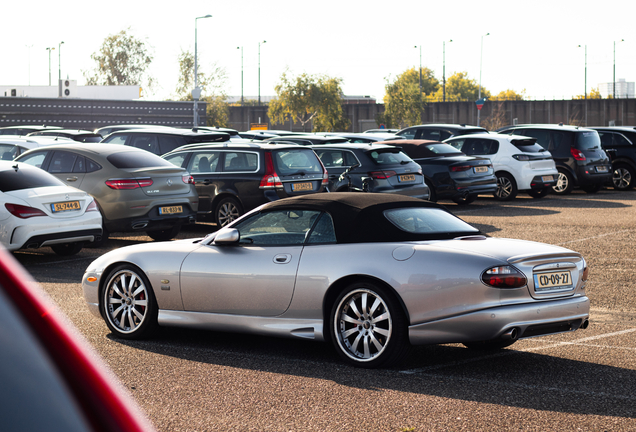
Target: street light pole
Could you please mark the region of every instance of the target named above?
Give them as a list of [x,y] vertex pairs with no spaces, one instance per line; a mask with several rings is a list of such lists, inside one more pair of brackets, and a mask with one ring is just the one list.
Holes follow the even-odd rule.
[[245,105],[244,104],[243,81],[243,70],[244,72],[243,65],[243,47],[241,46],[236,48],[241,50],[241,106]]
[[198,17],[195,18],[195,41],[194,64],[194,69],[195,87],[192,93],[194,101],[193,124],[193,128],[197,128],[199,122],[198,117],[198,101],[201,94],[201,90],[198,85],[198,71],[197,64],[198,66],[197,45],[197,19],[209,18],[213,16],[208,14],[204,16]]
[[62,41],[61,41],[58,46],[58,68],[59,76],[58,81],[59,93],[59,97],[62,97],[62,87],[59,83],[61,80],[61,45],[65,43]]
[[419,48],[419,85],[420,95],[422,91],[422,58],[421,45],[419,46],[415,45],[414,48]]
[[49,86],[51,86],[51,51],[55,49],[54,47],[47,47],[46,50],[49,51]]
[[259,107],[261,105],[260,78],[261,63],[260,58],[261,58],[260,53],[260,47],[262,43],[266,43],[265,39],[264,41],[258,43],[258,103]]
[[[613,96],[614,100],[616,98],[615,89],[616,84],[615,69],[616,62],[615,58],[616,46],[616,41],[614,41],[613,60]],[[620,39],[622,40],[618,41],[619,43],[624,41],[624,39]]]
[[[487,36],[491,33],[485,33],[487,34],[481,36],[481,40],[480,61],[480,72],[479,81],[478,100],[482,99],[481,98],[481,88],[482,70],[483,50],[483,40],[484,36]],[[480,110],[478,110],[477,122],[477,126],[481,125],[480,124]]]
[[30,49],[31,49],[33,45],[26,45],[26,46],[28,49],[28,78],[29,86],[31,85],[30,80]]
[[[445,88],[446,84],[445,77],[445,42],[447,41],[443,41],[443,102],[445,102],[445,93],[446,95]],[[449,42],[452,42],[452,40],[449,40]]]
[[[585,55],[585,66],[584,73],[585,71],[584,78],[584,91],[585,89],[584,96],[585,94],[584,98],[587,99],[587,45],[584,45]],[[582,45],[578,45],[578,47],[582,47]]]

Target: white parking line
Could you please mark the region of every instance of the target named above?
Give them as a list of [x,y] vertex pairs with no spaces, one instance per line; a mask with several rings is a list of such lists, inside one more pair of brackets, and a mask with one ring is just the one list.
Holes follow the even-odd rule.
[[560,243],[555,244],[557,245],[562,245],[579,242],[605,237],[607,236],[620,234],[627,233],[632,231],[634,230],[629,229],[625,230],[615,231],[590,237],[580,239],[572,240],[566,242]]
[[558,342],[553,344],[545,345],[537,347],[518,350],[506,350],[493,354],[460,361],[456,361],[432,366],[422,368],[399,371],[400,373],[409,374],[414,374],[425,373],[432,370],[472,363],[499,357],[515,354],[521,352],[531,352],[543,350],[565,345],[581,344],[585,342],[604,338],[621,335],[628,333],[636,332],[636,328],[632,328],[630,329],[583,338],[568,342]]

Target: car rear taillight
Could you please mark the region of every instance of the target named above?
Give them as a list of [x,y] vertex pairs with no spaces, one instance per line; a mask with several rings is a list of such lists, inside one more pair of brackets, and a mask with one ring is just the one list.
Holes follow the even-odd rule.
[[13,215],[19,218],[24,219],[40,216],[47,216],[47,214],[41,210],[31,207],[15,204],[5,203],[5,208]]
[[322,168],[323,172],[322,186],[326,187],[327,185],[328,187],[329,180],[328,176],[328,172],[326,168],[318,156],[316,154],[316,157],[320,164]]
[[473,167],[470,165],[463,165],[459,166],[454,166],[450,167],[450,170],[453,172],[461,172],[466,171],[471,169]]
[[89,205],[86,210],[86,212],[95,211],[99,211],[98,207],[95,200],[93,200]]
[[525,275],[512,266],[506,266],[499,266],[488,269],[483,273],[481,279],[487,285],[496,288],[500,288],[504,289],[509,288],[517,288],[525,286],[527,282]]
[[530,159],[529,155],[517,154],[512,156],[515,159],[521,161],[529,161]]
[[259,187],[261,189],[267,189],[282,188],[283,186],[279,176],[275,171],[273,162],[271,152],[265,152],[265,166],[266,170],[265,174],[262,178]]
[[106,185],[112,189],[121,190],[135,189],[139,187],[148,187],[153,184],[153,180],[150,178],[140,178],[136,179],[110,179],[105,182]]
[[182,177],[182,181],[186,184],[194,184],[194,180],[193,176],[189,175],[183,175]]
[[386,170],[382,171],[377,171],[369,172],[368,175],[374,179],[387,179],[393,176],[395,176],[398,174],[394,171]]
[[585,265],[582,276],[582,281],[587,281],[589,273],[589,268]]
[[571,147],[570,151],[575,160],[581,161],[585,161],[586,159],[585,155],[579,150],[573,147]]

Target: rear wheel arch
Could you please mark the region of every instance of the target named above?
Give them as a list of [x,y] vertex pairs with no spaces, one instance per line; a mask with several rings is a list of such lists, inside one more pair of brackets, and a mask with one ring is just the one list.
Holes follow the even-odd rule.
[[[115,268],[122,265],[127,265],[135,267],[140,273],[143,273],[150,281],[150,275],[146,272],[141,269],[138,265],[131,262],[125,261],[120,261],[109,264],[106,268],[104,268],[101,274],[98,289],[98,298],[101,303],[101,297],[105,288],[105,284],[107,283],[107,277],[112,271]],[[100,314],[102,314],[102,309],[100,306]]]
[[240,204],[242,209],[244,209],[244,206],[242,201],[238,195],[233,191],[225,191],[219,193],[212,199],[211,204],[211,211],[214,212],[217,206],[220,201],[226,198],[232,198],[236,200]]

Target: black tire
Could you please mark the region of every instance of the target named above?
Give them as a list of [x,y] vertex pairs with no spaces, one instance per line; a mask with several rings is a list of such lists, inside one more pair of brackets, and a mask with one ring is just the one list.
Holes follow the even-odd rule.
[[612,181],[614,189],[623,191],[624,190],[628,190],[634,188],[634,179],[636,175],[636,170],[629,166],[625,165],[621,165],[616,167],[613,171],[613,177]]
[[515,179],[510,174],[506,173],[497,173],[497,189],[493,194],[495,198],[500,201],[508,201],[513,199],[517,196],[518,190]]
[[147,231],[146,234],[151,238],[156,241],[166,241],[170,240],[174,238],[180,233],[181,225],[177,225],[171,228],[163,230],[159,230]]
[[512,345],[517,341],[516,339],[502,340],[497,339],[497,340],[482,341],[474,342],[464,342],[463,345],[470,349],[475,350],[480,350],[484,351],[491,350],[497,350],[505,348]]
[[565,195],[571,193],[574,186],[574,182],[573,178],[571,174],[565,170],[559,169],[559,173],[557,179],[557,183],[553,187],[553,192],[559,195]]
[[477,197],[477,195],[468,195],[464,197],[454,198],[453,197],[452,201],[459,205],[468,205],[475,201]]
[[84,246],[84,242],[72,242],[74,243],[56,244],[51,246],[51,248],[57,255],[64,256],[71,256],[76,254],[80,252]]
[[549,194],[551,193],[552,189],[551,187],[546,187],[546,188],[535,190],[530,190],[527,192],[532,198],[539,199],[543,198]]
[[337,298],[332,306],[328,324],[329,332],[328,337],[332,342],[338,353],[346,362],[354,366],[368,369],[395,365],[404,359],[410,349],[406,317],[399,303],[387,289],[371,282],[364,281],[349,285]]
[[106,276],[105,281],[100,291],[100,298],[99,303],[100,311],[110,330],[117,336],[124,339],[141,339],[151,334],[157,326],[158,308],[152,288],[146,276],[136,266],[125,264],[115,268]]
[[598,184],[583,186],[581,189],[590,194],[596,193],[602,189],[603,185],[599,183]]
[[225,226],[230,223],[237,219],[244,214],[241,206],[237,200],[231,197],[227,197],[219,201],[214,211],[215,219],[216,224],[220,227]]
[[426,181],[426,183],[429,189],[429,201],[433,202],[437,202],[437,194],[435,190],[434,186],[432,186],[432,182]]

